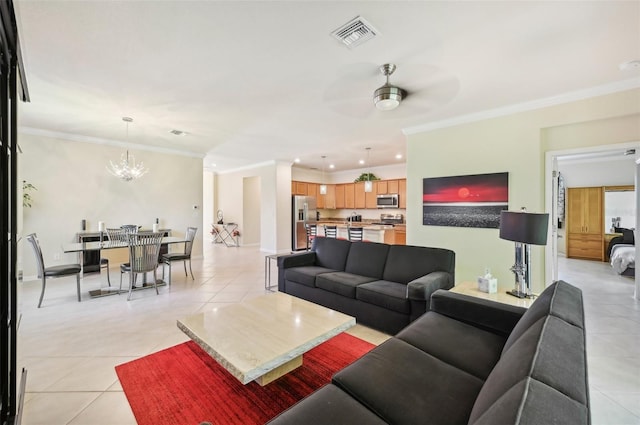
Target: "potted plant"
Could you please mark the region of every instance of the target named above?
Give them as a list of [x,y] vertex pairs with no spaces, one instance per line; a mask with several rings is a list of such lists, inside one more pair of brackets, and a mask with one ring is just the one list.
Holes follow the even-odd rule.
[[372,173],[368,173],[364,172],[366,173],[362,173],[359,177],[354,180],[354,182],[369,181],[380,180],[380,178],[376,176]]

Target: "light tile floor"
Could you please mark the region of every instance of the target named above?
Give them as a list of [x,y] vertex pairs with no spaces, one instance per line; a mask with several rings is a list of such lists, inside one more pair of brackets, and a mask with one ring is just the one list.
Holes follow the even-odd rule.
[[[176,326],[176,319],[193,313],[264,294],[264,254],[255,247],[228,248],[222,245],[205,242],[203,258],[193,260],[195,280],[185,277],[179,264],[174,265],[172,288],[160,288],[159,296],[152,290],[136,291],[128,303],[125,295],[90,299],[86,293],[103,285],[104,276],[88,275],[83,282],[83,302],[75,302],[74,280],[50,280],[42,309],[36,309],[39,288],[39,281],[23,282],[20,293],[19,366],[28,370],[23,425],[43,424],[50,425],[66,424],[107,425],[135,424],[134,418],[115,373],[114,366],[185,341],[187,337]],[[640,303],[632,298],[633,288],[632,279],[617,276],[606,263],[561,259],[561,278],[582,288],[585,296],[588,334],[588,353],[593,425],[640,424]],[[359,325],[349,332],[376,345],[385,340],[388,336]],[[112,281],[118,282],[118,269],[111,270]],[[278,268],[272,267],[274,284]]]

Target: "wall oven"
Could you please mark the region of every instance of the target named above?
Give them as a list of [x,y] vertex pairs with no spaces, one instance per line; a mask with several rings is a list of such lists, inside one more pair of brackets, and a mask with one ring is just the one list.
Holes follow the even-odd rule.
[[398,194],[384,194],[382,195],[377,195],[377,208],[399,208]]

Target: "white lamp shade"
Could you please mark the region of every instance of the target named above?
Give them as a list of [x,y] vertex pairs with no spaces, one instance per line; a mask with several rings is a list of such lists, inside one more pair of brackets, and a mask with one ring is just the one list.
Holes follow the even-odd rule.
[[321,184],[319,188],[319,193],[322,195],[326,195],[327,193],[327,185],[323,184]]
[[373,186],[373,182],[371,181],[365,181],[364,184],[364,191],[367,192],[372,192]]

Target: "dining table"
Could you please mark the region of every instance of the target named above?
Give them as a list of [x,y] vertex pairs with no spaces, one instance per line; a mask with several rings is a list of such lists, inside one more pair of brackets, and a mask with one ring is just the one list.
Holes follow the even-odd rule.
[[[81,254],[85,252],[124,248],[128,247],[127,242],[106,240],[102,241],[78,242],[63,244],[63,253],[76,253]],[[102,287],[102,288],[89,291],[89,295],[93,298],[118,294],[126,291],[112,286]],[[161,241],[161,245],[181,243],[188,242],[184,237],[164,236]],[[134,290],[153,288],[153,285],[147,283],[147,276],[144,274],[142,286],[134,287]],[[160,279],[157,279],[156,286],[165,286],[167,283]],[[82,265],[82,261],[80,261],[81,267],[81,277],[85,276]]]

